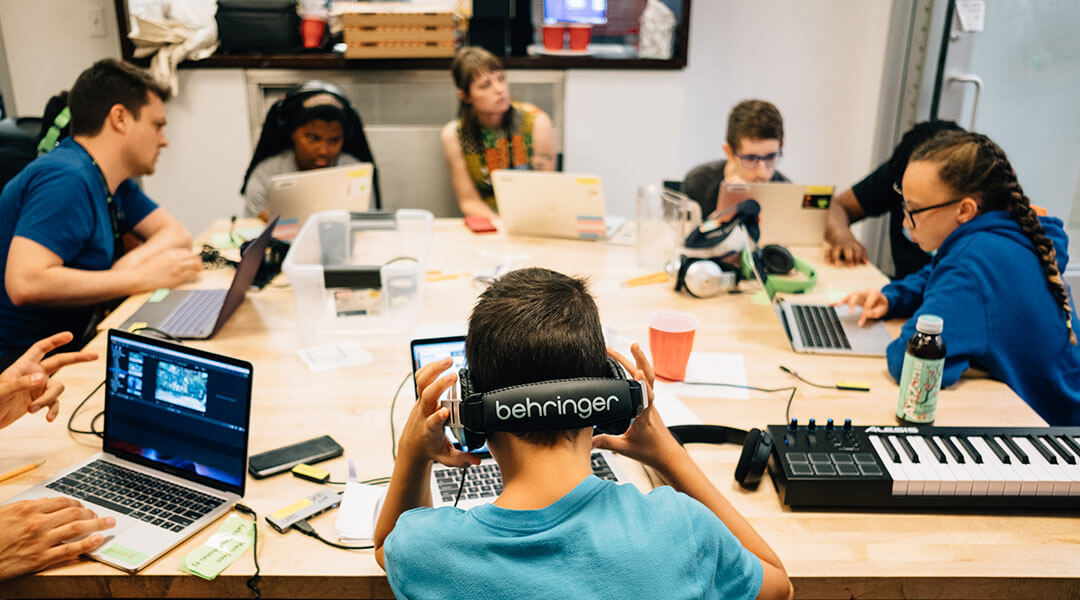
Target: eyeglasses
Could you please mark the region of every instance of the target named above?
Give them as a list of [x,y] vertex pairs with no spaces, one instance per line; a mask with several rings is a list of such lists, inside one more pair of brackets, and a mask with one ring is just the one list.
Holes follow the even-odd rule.
[[[902,202],[901,206],[906,219],[911,223],[911,229],[914,230],[916,226],[914,215],[927,211],[959,203],[963,201],[967,196],[962,197],[939,204],[912,210],[908,208],[906,202]],[[895,181],[893,184],[893,190],[903,198],[903,192]]]
[[744,166],[748,168],[755,168],[759,162],[763,162],[767,168],[773,168],[779,163],[782,157],[782,152],[775,152],[764,155],[748,154],[738,154],[737,157]]

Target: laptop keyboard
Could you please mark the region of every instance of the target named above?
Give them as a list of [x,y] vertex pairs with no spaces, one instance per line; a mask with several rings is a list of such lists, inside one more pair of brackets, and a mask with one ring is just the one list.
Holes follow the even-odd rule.
[[[494,461],[486,461],[480,465],[468,468],[465,485],[461,493],[461,500],[496,498],[503,490],[503,484],[499,467]],[[436,466],[434,473],[439,494],[443,502],[453,504],[457,496],[461,481],[461,469]],[[591,456],[593,474],[602,479],[617,481],[616,477],[604,456],[594,452]]]
[[816,348],[839,349],[851,350],[851,347],[835,310],[832,306],[820,305],[790,305],[792,309],[803,343],[807,346]]
[[223,306],[228,289],[213,289],[211,290],[192,290],[173,310],[161,323],[160,329],[167,334],[179,337],[194,336],[205,333],[207,326],[215,322]]
[[225,502],[222,498],[205,494],[110,462],[96,460],[46,486],[51,489],[137,519],[173,532],[178,532]]

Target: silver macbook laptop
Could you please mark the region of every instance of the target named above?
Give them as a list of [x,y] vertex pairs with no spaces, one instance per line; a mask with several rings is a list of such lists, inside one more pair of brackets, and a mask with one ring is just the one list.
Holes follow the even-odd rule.
[[724,221],[723,214],[737,206],[739,202],[748,199],[755,199],[761,207],[759,222],[761,244],[777,243],[784,245],[820,246],[824,240],[828,210],[833,194],[833,186],[812,186],[788,183],[724,183],[721,187],[717,205],[718,219]]
[[235,310],[243,301],[257,274],[277,220],[276,218],[264,230],[243,252],[229,289],[179,290],[158,291],[119,327],[125,331],[138,331],[142,329],[155,329],[178,339],[208,339],[218,332]]
[[508,234],[590,240],[604,239],[607,233],[602,183],[598,176],[589,175],[507,169],[494,171],[491,176],[497,205],[503,228]]
[[[431,493],[434,507],[455,506],[465,509],[492,502],[502,492],[503,484],[498,464],[489,454],[486,446],[476,449],[466,449],[484,456],[480,464],[466,470],[435,464],[430,475]],[[452,335],[443,337],[416,339],[411,340],[410,348],[414,373],[427,364],[449,356],[454,359],[451,369],[455,373],[465,366],[465,336]],[[591,459],[593,475],[614,481],[626,481],[612,453],[602,450],[593,451]],[[454,441],[449,429],[446,435]],[[466,478],[462,487],[463,472]],[[461,448],[455,440],[455,446]]]
[[102,532],[106,541],[88,556],[133,574],[222,515],[244,495],[253,369],[251,363],[112,329],[108,333],[105,394],[103,451],[6,502],[65,495],[79,500],[100,517],[114,516],[117,526]]
[[882,322],[876,321],[866,326],[859,326],[858,321],[861,314],[861,308],[850,311],[847,306],[832,306],[827,304],[797,303],[778,297],[774,289],[768,282],[768,275],[760,259],[756,244],[743,232],[750,249],[752,271],[766,293],[787,334],[793,350],[800,353],[878,356],[885,356],[887,347],[891,340],[890,334]]
[[275,238],[291,241],[298,233],[300,228],[313,213],[329,210],[343,210],[360,212],[372,210],[372,186],[374,170],[372,163],[355,163],[345,165],[281,174],[271,178],[268,198],[267,211],[271,218],[276,217],[280,219],[274,233]]

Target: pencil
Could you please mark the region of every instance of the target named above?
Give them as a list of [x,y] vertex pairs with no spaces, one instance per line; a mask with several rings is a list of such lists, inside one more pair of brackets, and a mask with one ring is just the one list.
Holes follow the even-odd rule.
[[38,460],[38,461],[28,464],[22,466],[0,474],[0,482],[2,482],[32,470],[43,464],[46,461],[43,459]]

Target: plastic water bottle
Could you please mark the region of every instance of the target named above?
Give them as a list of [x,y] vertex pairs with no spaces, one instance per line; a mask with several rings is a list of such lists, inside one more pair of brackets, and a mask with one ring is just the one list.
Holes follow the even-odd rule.
[[934,421],[945,361],[946,349],[941,333],[943,329],[943,321],[940,316],[925,314],[918,317],[916,325],[916,333],[908,340],[899,385],[899,397],[896,412],[897,419],[901,424],[928,425]]

